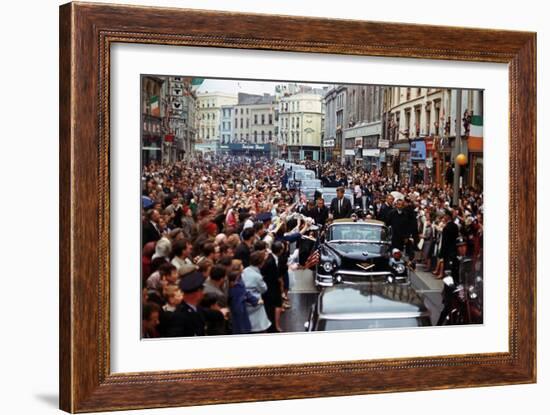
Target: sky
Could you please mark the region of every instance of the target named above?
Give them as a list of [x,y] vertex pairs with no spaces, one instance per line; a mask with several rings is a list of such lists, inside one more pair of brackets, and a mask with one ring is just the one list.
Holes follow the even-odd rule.
[[[275,86],[282,83],[290,83],[293,81],[278,81],[274,82],[262,81],[232,80],[216,79],[207,78],[198,89],[198,92],[223,92],[236,94],[240,92],[255,94],[259,94],[268,93],[273,95]],[[321,88],[328,84],[317,84],[298,82],[301,85],[310,85],[317,88]]]

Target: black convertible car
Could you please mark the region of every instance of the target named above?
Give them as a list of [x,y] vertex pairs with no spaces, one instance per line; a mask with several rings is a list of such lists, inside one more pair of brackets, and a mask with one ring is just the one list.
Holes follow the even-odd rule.
[[326,231],[320,247],[320,261],[316,268],[315,279],[316,287],[328,287],[340,282],[370,282],[375,281],[398,282],[409,282],[408,269],[404,261],[397,261],[391,256],[390,247],[391,236],[388,229],[383,222],[372,220],[359,221],[355,222],[351,220],[337,220],[330,225]]

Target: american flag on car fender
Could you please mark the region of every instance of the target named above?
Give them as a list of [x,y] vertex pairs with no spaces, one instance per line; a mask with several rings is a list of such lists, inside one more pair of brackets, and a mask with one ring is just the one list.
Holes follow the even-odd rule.
[[310,255],[307,259],[305,264],[304,267],[309,269],[317,265],[320,261],[320,254],[319,249],[315,249]]

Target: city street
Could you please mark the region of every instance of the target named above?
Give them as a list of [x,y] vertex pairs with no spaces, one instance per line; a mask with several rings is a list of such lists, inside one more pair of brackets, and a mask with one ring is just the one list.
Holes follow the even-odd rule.
[[[162,75],[142,75],[142,171],[141,180],[143,337],[173,337],[256,333],[301,332],[312,311],[314,324],[308,330],[347,330],[436,325],[481,324],[483,320],[483,173],[483,91],[424,87],[417,88],[368,84],[333,84],[200,78]],[[315,270],[320,286],[334,283],[342,289],[316,289],[311,270]]]

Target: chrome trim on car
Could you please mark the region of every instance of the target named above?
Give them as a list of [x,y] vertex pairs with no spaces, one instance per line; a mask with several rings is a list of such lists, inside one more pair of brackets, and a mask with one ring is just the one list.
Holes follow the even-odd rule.
[[410,318],[429,317],[430,315],[429,311],[422,311],[420,312],[393,312],[387,313],[383,312],[373,313],[334,313],[330,314],[320,313],[317,319],[332,320],[363,320],[386,319],[401,319]]
[[380,276],[389,275],[393,276],[392,272],[386,271],[379,271],[367,272],[359,271],[343,270],[339,270],[334,273],[337,275],[346,275],[363,276],[367,277],[372,276]]

